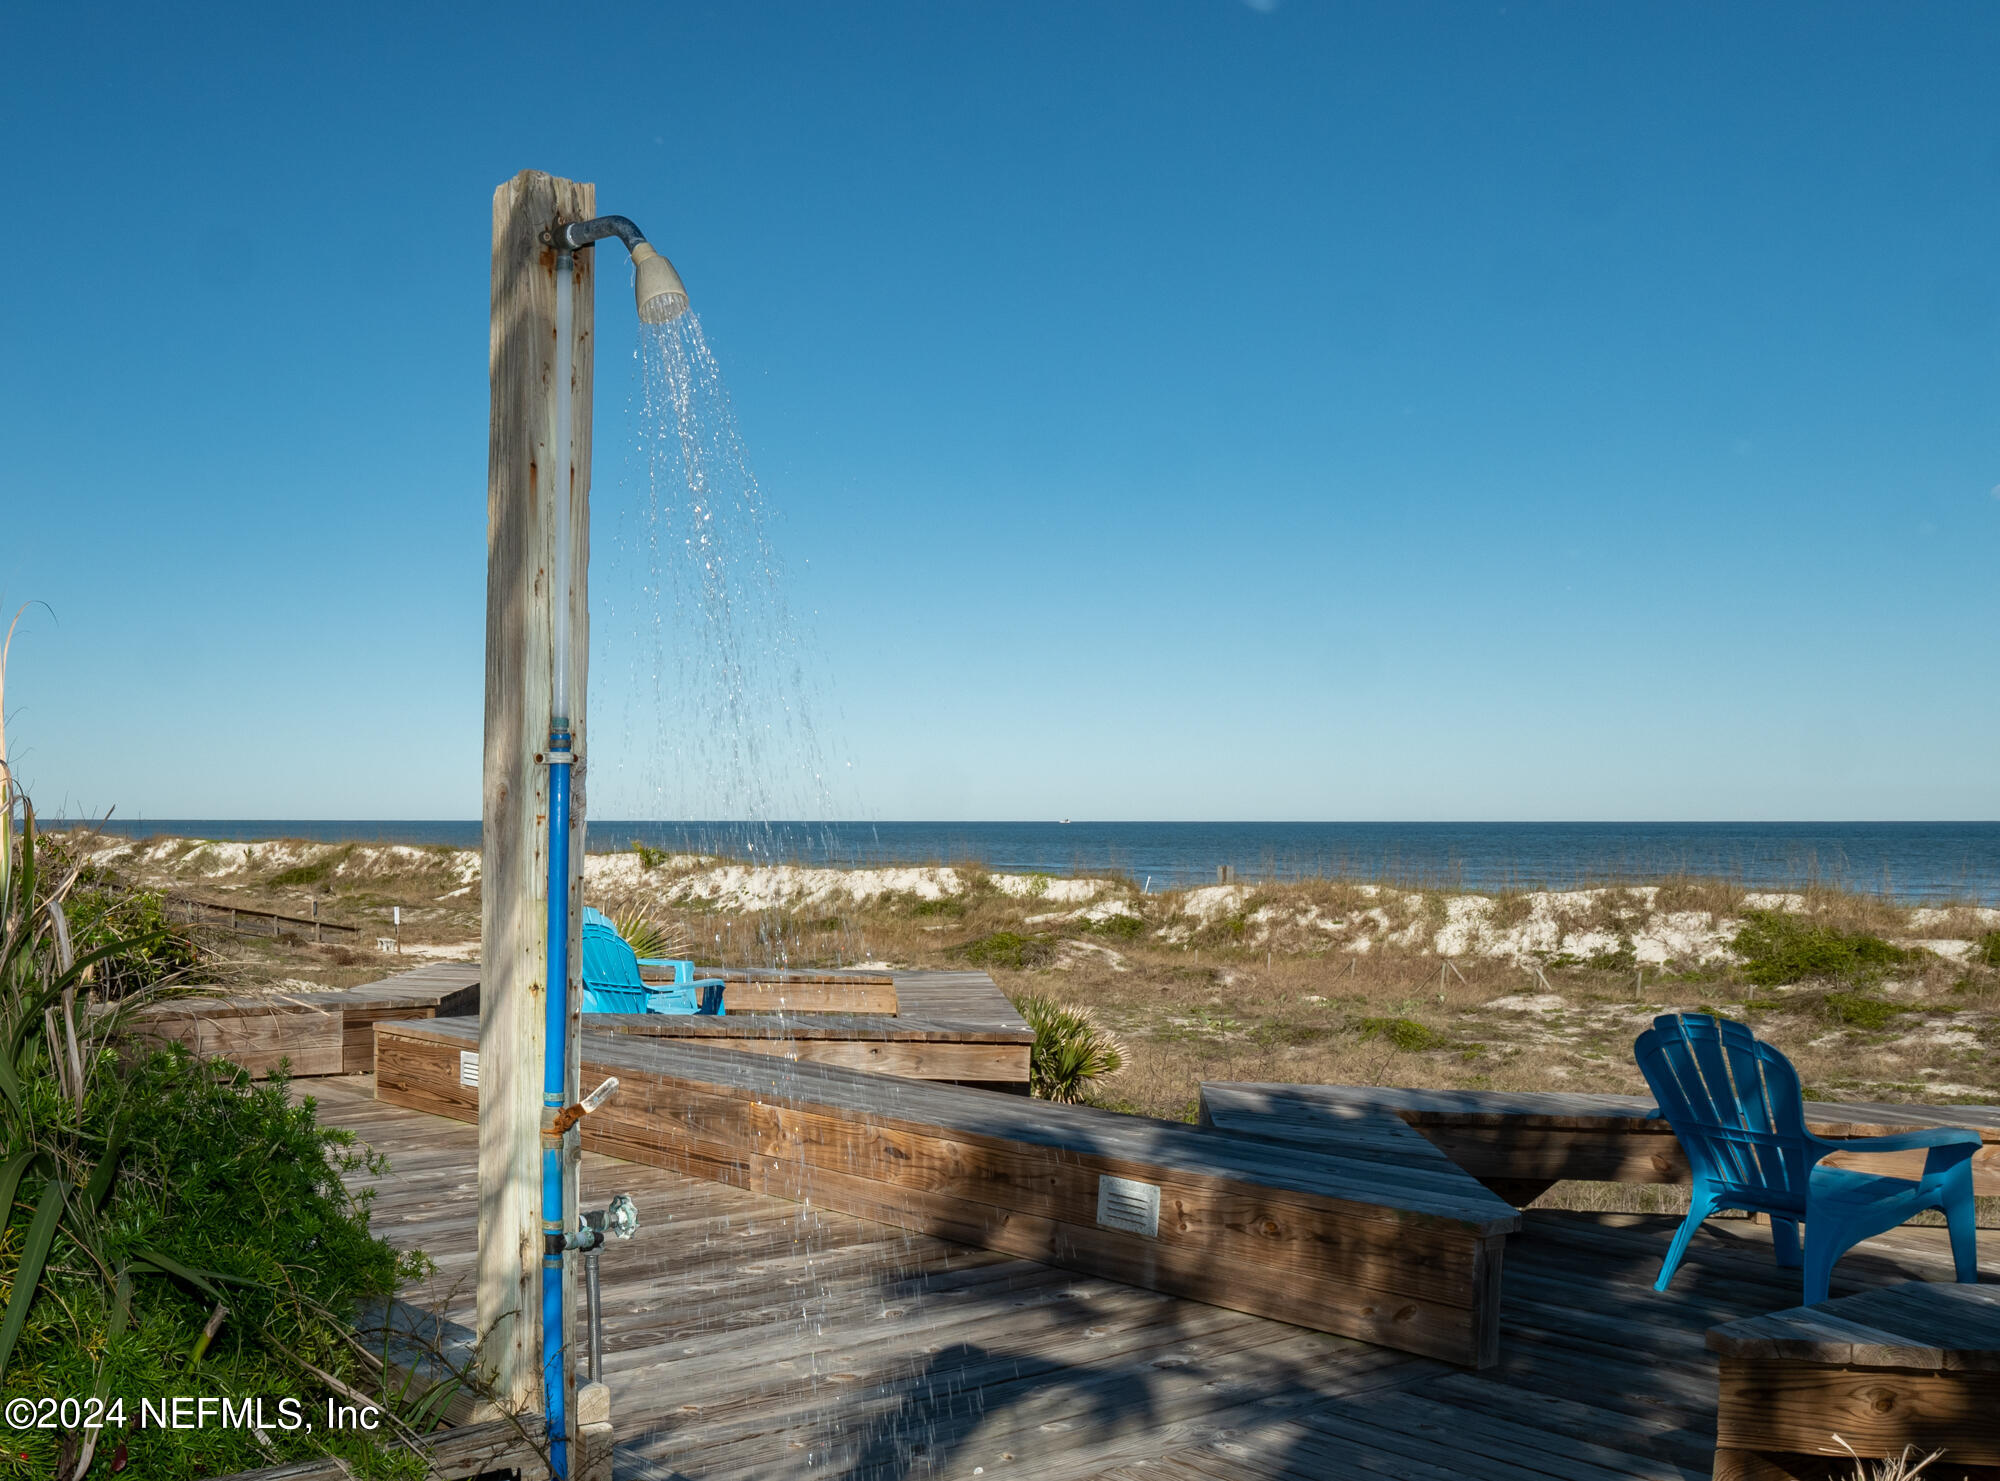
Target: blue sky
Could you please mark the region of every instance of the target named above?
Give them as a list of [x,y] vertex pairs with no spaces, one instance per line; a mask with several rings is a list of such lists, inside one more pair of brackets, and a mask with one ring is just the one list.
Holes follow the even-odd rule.
[[[2000,494],[2000,13],[1984,5],[1130,3],[782,5],[14,7],[4,117],[19,269],[0,288],[9,454],[0,471],[0,602],[35,600],[7,679],[9,742],[39,805],[162,817],[475,817],[479,806],[490,199],[499,181],[528,166],[597,182],[600,207],[636,217],[682,269],[727,378],[814,654],[821,737],[841,768],[836,811],[873,818],[1999,818]],[[633,433],[630,303],[600,292],[595,538],[610,550]],[[624,811],[610,781],[646,741],[599,723],[597,810]],[[600,659],[593,713],[603,716],[617,664]]]

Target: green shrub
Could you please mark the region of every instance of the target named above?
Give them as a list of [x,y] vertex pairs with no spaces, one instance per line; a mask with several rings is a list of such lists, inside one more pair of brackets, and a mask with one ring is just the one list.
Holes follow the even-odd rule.
[[1623,973],[1636,970],[1637,962],[1633,944],[1627,938],[1615,950],[1594,952],[1583,964],[1593,969]]
[[669,856],[666,850],[650,846],[634,838],[631,842],[631,850],[638,857],[642,871],[651,872],[666,862]]
[[1383,1039],[1402,1052],[1420,1052],[1447,1047],[1450,1041],[1446,1036],[1417,1021],[1403,1017],[1368,1017],[1360,1020],[1356,1026],[1364,1039]]
[[1087,1009],[1065,1005],[1048,996],[1030,994],[1013,999],[1016,1008],[1036,1034],[1031,1053],[1031,1090],[1036,1097],[1072,1105],[1089,1099],[1097,1083],[1119,1073],[1125,1065],[1125,1052],[1116,1038],[1095,1019]]
[[109,938],[65,966],[54,914],[78,876],[41,869],[31,810],[0,894],[0,1284],[0,1387],[9,1397],[126,1400],[125,1426],[92,1432],[14,1431],[0,1460],[0,1475],[45,1476],[79,1472],[83,1444],[94,1444],[93,1473],[189,1480],[332,1452],[347,1457],[364,1476],[416,1476],[423,1466],[384,1433],[271,1431],[264,1445],[247,1429],[137,1427],[140,1397],[296,1395],[311,1407],[332,1392],[322,1373],[359,1388],[371,1381],[350,1326],[358,1302],[387,1294],[424,1265],[370,1235],[366,1201],[347,1194],[342,1175],[381,1164],[355,1147],[351,1133],[319,1126],[311,1102],[293,1104],[283,1079],[256,1086],[234,1065],[195,1060],[182,1045],[136,1057],[114,1046],[133,998],[96,1016],[66,1010],[89,968],[157,945],[148,936]]
[[188,976],[197,965],[197,951],[189,929],[166,918],[163,899],[157,892],[119,888],[103,871],[85,865],[62,900],[74,952],[81,957],[112,945],[117,947],[93,966],[89,991],[113,1001]]
[[1260,1045],[1274,1047],[1297,1047],[1321,1042],[1333,1036],[1335,1030],[1325,1025],[1273,1020],[1258,1024],[1251,1037]]
[[1874,980],[1886,969],[1912,960],[1917,954],[1868,934],[1844,932],[1783,911],[1750,911],[1731,946],[1743,959],[1742,976],[1757,986],[1775,986],[1811,979]]
[[353,851],[353,845],[349,845],[337,852],[324,856],[316,861],[293,866],[270,877],[267,882],[271,887],[282,888],[313,886],[323,883]]
[[910,914],[919,917],[940,917],[959,918],[965,914],[965,902],[957,896],[942,896],[936,899],[920,899],[911,906]]
[[1987,966],[2000,968],[2000,929],[1986,933],[1976,944],[1973,954],[1975,960]]
[[1144,920],[1135,915],[1116,913],[1086,924],[1086,929],[1094,934],[1125,942],[1136,941],[1142,934],[1145,928]]
[[1858,992],[1842,991],[1827,994],[1823,1002],[1836,1021],[1847,1026],[1871,1030],[1885,1029],[1899,1015],[1919,1010],[1911,1006],[1899,1004]]
[[1020,971],[1047,966],[1054,960],[1055,945],[1044,935],[1025,935],[1005,930],[993,932],[961,945],[954,950],[965,960],[976,965]]

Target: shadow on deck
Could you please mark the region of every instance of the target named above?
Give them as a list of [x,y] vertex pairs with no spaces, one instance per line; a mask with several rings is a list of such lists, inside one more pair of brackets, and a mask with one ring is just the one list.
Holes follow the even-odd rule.
[[[1477,1373],[1263,1318],[1191,1302],[593,1154],[582,1165],[585,1204],[631,1191],[645,1223],[637,1239],[604,1255],[606,1363],[620,1443],[617,1476],[635,1481],[734,1481],[793,1476],[842,1481],[974,1476],[1163,1481],[1380,1476],[1414,1481],[1709,1477],[1717,1381],[1703,1335],[1712,1324],[1796,1305],[1798,1275],[1773,1268],[1766,1229],[1747,1222],[1711,1222],[1666,1296],[1650,1288],[1676,1220],[1669,1217],[1532,1212],[1508,1245],[1500,1364]],[[377,1231],[438,1261],[436,1290],[406,1293],[470,1324],[474,1210],[473,1127],[373,1101],[365,1078],[313,1083],[327,1120],[352,1127],[391,1159],[391,1173],[375,1182]],[[1909,1228],[1864,1244],[1836,1269],[1835,1296],[1899,1280],[1950,1278],[1943,1229]]]

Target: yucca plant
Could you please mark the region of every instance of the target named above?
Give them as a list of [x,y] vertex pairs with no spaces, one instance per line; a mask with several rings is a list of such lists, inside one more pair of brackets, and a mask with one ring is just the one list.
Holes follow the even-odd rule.
[[20,1432],[0,1455],[0,1474],[76,1480],[92,1470],[192,1479],[335,1449],[371,1475],[419,1475],[421,1464],[370,1435],[331,1436],[136,1427],[138,1396],[201,1393],[224,1397],[342,1391],[368,1378],[367,1356],[347,1326],[357,1300],[388,1294],[422,1266],[369,1235],[366,1206],[347,1195],[342,1175],[370,1162],[348,1133],[319,1126],[311,1103],[294,1104],[282,1079],[256,1085],[235,1065],[195,1060],[184,1047],[142,1052],[120,1034],[129,1015],[158,992],[144,989],[118,1001],[92,1003],[84,987],[97,967],[156,945],[159,932],[102,935],[85,951],[74,948],[64,907],[79,870],[41,847],[32,806],[10,786],[4,812],[21,811],[0,890],[0,1331],[0,1388],[11,1398],[64,1397],[132,1405],[104,1428]]
[[1035,1034],[1030,1061],[1031,1092],[1037,1097],[1071,1105],[1087,1100],[1098,1083],[1122,1071],[1125,1063],[1125,1051],[1115,1036],[1095,1019],[1088,1009],[1064,1004],[1045,995],[1024,995],[1013,1002]]

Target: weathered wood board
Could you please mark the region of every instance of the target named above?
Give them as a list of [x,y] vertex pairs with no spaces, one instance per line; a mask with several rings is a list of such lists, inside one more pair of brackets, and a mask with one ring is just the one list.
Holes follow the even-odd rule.
[[133,1036],[159,1043],[182,1042],[204,1057],[227,1058],[261,1079],[285,1062],[296,1078],[367,1072],[373,1068],[373,1023],[384,1018],[399,1020],[477,1012],[479,972],[475,963],[437,963],[375,983],[344,990],[224,998],[180,997],[138,1011],[128,1022]]
[[886,988],[899,1013],[744,1012],[740,982],[727,989],[728,1012],[723,1015],[591,1015],[587,1021],[591,1029],[668,1040],[713,1044],[800,1061],[831,1064],[896,1076],[1026,1092],[1034,1034],[985,973],[907,972],[867,984],[872,992]]
[[1836,1434],[1862,1456],[1885,1457],[1943,1449],[1951,1476],[1964,1467],[2000,1467],[2000,1288],[1981,1284],[1909,1283],[1711,1328],[1706,1344],[1720,1359],[1716,1475],[1755,1476],[1762,1470],[1799,1471],[1794,1458],[1847,1456]]
[[[1222,1082],[1201,1085],[1202,1115],[1234,1133],[1318,1147],[1337,1132],[1339,1114],[1357,1107],[1393,1111],[1470,1173],[1488,1184],[1550,1184],[1560,1179],[1685,1184],[1690,1174],[1678,1140],[1650,1097],[1598,1094],[1414,1090],[1406,1088]],[[1986,1144],[1972,1157],[1975,1193],[2000,1196],[2000,1107],[1807,1102],[1807,1126],[1814,1134],[1831,1139],[1887,1135],[1929,1125],[1979,1129]],[[1825,1163],[1875,1174],[1914,1178],[1921,1174],[1925,1153],[1838,1152]]]
[[[985,973],[915,973],[858,975],[858,990],[842,982],[806,982],[818,1007],[765,1013],[743,1011],[744,986],[768,982],[768,975],[733,975],[727,1016],[591,1015],[590,1023],[606,1031],[723,1044],[753,1052],[902,1076],[1023,1092],[1028,1081],[1033,1034]],[[356,989],[236,998],[182,998],[145,1011],[134,1020],[138,1033],[161,1042],[178,1039],[205,1055],[228,1058],[263,1078],[286,1059],[295,1077],[372,1072],[375,1021],[472,1015],[479,1007],[479,963],[435,963]],[[855,1001],[886,1005],[888,1012],[833,1013],[825,1006],[856,990]],[[899,1003],[909,1011],[892,1017]]]
[[[1497,1360],[1500,1275],[1505,1236],[1519,1227],[1520,1214],[1450,1166],[1401,1166],[1265,1145],[1167,1122],[676,1042],[586,1031],[581,1052],[586,1081],[616,1074],[620,1093],[583,1125],[586,1148],[1137,1285],[1476,1367]],[[477,1089],[463,1084],[461,1055],[477,1042],[471,1022],[442,1019],[377,1026],[376,1093],[383,1101],[468,1120],[477,1117]],[[1145,1233],[1147,1203],[1157,1197],[1156,1223]]]
[[[764,973],[712,967],[701,974],[726,977],[725,1015],[589,1015],[591,1030],[721,1046],[798,1061],[829,1064],[890,1075],[1025,1093],[1029,1080],[1033,1032],[986,973],[922,971],[869,974]],[[843,994],[876,1008],[846,1012],[830,1011]],[[798,1008],[790,996],[802,993],[809,1006]],[[781,996],[786,1004],[781,1013],[773,1005]]]
[[826,1014],[824,1023],[805,1023],[775,1015],[731,1015],[720,1017],[645,1015],[588,1015],[587,1028],[667,1042],[695,1043],[781,1057],[790,1061],[830,1064],[894,1076],[1025,1092],[1029,1081],[1032,1038],[980,1039],[955,1030],[935,1034],[913,1020],[897,1019],[887,1023]]
[[[788,971],[711,966],[697,968],[696,977],[725,980],[725,1000],[730,1014],[849,1014],[894,1015],[900,1011],[896,979],[888,973]],[[642,966],[641,975],[648,980],[669,981],[671,973]]]
[[[262,1079],[284,1065],[296,1076],[324,1076],[345,1073],[344,1017],[338,1006],[288,998],[245,998],[241,999],[186,999],[142,1010],[128,1021],[130,1037],[160,1044],[182,1042],[199,1057],[229,1060]],[[413,1006],[404,1016],[420,1016],[422,1010]]]

